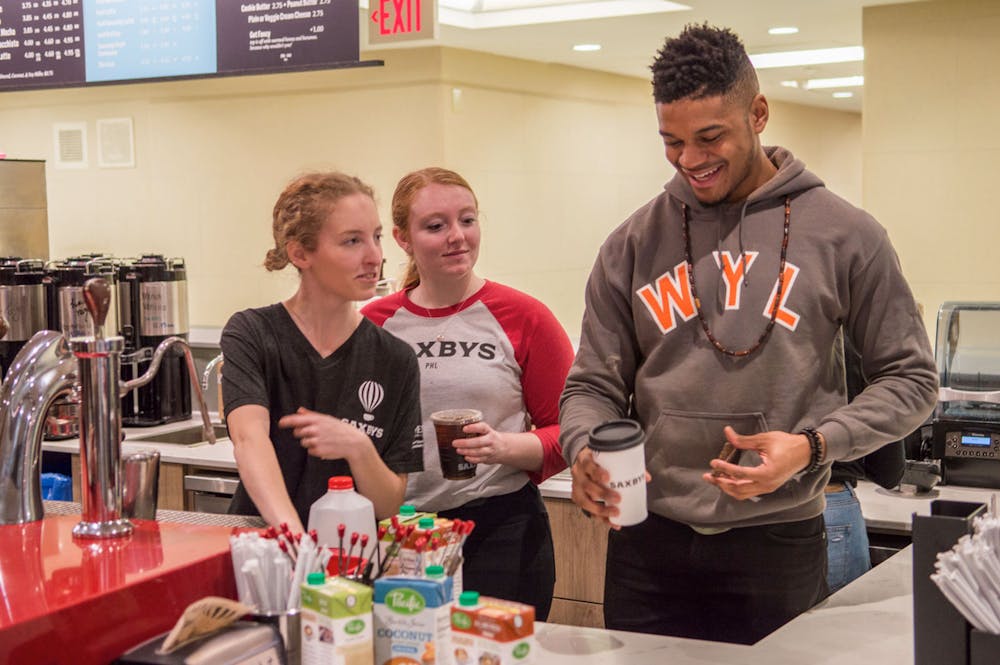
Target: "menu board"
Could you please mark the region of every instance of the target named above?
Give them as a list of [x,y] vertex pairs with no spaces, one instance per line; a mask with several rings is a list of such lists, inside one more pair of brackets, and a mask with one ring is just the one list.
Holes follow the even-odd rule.
[[157,79],[251,74],[361,65],[359,58],[358,7],[356,0],[0,0],[0,90],[69,86]]

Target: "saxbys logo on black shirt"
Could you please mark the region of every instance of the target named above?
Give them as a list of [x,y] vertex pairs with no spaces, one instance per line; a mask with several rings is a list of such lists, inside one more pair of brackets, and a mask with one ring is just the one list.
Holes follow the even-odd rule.
[[374,439],[381,439],[384,435],[384,429],[373,422],[375,418],[374,411],[382,404],[385,394],[383,386],[376,381],[366,380],[358,388],[357,395],[363,409],[363,423],[347,418],[342,418],[343,421],[356,427]]
[[363,416],[365,421],[372,421],[374,417],[371,412],[375,410],[382,402],[384,398],[384,389],[381,384],[374,381],[369,380],[362,383],[358,390],[358,396],[363,408],[365,412]]

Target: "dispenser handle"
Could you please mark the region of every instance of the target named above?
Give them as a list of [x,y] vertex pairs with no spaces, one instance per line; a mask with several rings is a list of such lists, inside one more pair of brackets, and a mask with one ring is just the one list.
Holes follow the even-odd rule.
[[205,440],[212,444],[216,443],[216,439],[201,385],[197,378],[196,370],[189,344],[183,338],[172,336],[161,341],[154,352],[149,366],[144,374],[128,381],[119,383],[119,395],[123,396],[132,390],[145,385],[149,383],[158,371],[164,355],[170,347],[176,344],[180,345],[184,353],[189,375],[192,385],[194,394],[198,401],[203,423],[203,435]]
[[101,340],[104,336],[104,325],[110,307],[111,297],[110,287],[106,279],[99,277],[87,279],[83,287],[83,298],[88,311],[93,319],[95,330],[95,338]]

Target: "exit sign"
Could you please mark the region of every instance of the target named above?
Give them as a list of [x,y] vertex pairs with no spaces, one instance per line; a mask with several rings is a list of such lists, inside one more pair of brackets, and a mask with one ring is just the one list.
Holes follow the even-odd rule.
[[436,0],[369,0],[369,10],[368,31],[370,44],[382,44],[394,42],[419,40],[436,38],[437,32]]

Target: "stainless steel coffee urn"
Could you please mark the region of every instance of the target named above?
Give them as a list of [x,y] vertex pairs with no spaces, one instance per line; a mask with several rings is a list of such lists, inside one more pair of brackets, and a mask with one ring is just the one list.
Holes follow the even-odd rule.
[[[147,254],[138,259],[124,261],[118,267],[119,326],[126,345],[121,362],[122,379],[126,381],[144,374],[159,343],[171,336],[187,340],[189,332],[186,268],[182,258],[167,259],[157,254]],[[160,369],[151,382],[126,394],[122,399],[122,421],[127,426],[151,426],[187,419],[191,416],[191,387],[183,349],[174,346],[164,355]]]
[[101,277],[107,281],[111,290],[112,298],[105,325],[109,331],[117,332],[119,327],[118,304],[116,296],[117,288],[117,277],[114,259],[98,254],[91,254],[48,263],[46,267],[48,292],[47,296],[49,328],[62,333],[68,340],[74,337],[93,336],[95,332],[93,320],[87,310],[83,295],[83,287],[87,280],[96,277]]
[[0,314],[6,323],[6,334],[0,336],[0,380],[5,376],[17,354],[28,340],[38,331],[46,329],[47,325],[45,291],[44,281],[45,275],[43,260],[23,259],[19,257],[0,257]]

